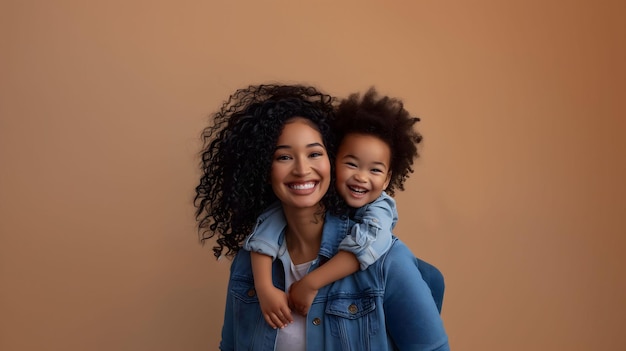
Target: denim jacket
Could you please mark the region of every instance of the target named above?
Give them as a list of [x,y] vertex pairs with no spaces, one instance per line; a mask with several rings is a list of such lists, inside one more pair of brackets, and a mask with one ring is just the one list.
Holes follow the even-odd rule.
[[[379,259],[367,268],[320,289],[306,317],[306,344],[308,350],[343,351],[425,350],[440,351],[449,350],[447,334],[430,291],[419,272],[416,258],[402,242],[393,237],[390,249]],[[263,319],[254,286],[249,251],[240,249],[232,263],[226,303],[220,350],[247,350],[274,351],[277,333]],[[317,268],[337,252],[340,243],[353,223],[346,217],[339,218],[326,213],[319,256],[312,264],[311,270]],[[283,251],[284,231],[286,224],[281,207],[277,204],[259,218],[279,234],[277,241],[278,247]],[[273,262],[273,281],[275,286],[284,290],[284,262],[279,259]]]
[[[353,253],[359,262],[361,270],[365,269],[383,255],[390,248],[392,240],[392,230],[397,222],[398,215],[394,199],[383,192],[376,200],[356,210],[352,219],[356,221],[339,245],[339,249]],[[264,220],[259,218],[255,229],[246,239],[243,246],[245,250],[262,253],[276,259],[279,247],[276,238],[279,232],[273,231],[271,225],[263,224]],[[280,204],[276,203],[268,211],[275,211]],[[263,218],[269,213],[265,212]]]
[[364,270],[389,250],[392,242],[392,231],[396,224],[398,219],[398,215],[396,207],[395,200],[384,192],[374,201],[358,209],[353,217],[356,222],[350,229],[349,233],[340,244],[339,249],[353,253],[359,262],[361,270]]

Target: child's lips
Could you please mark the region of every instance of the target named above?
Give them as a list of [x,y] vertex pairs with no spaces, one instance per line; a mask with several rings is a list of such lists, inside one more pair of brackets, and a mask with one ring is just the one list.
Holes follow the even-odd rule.
[[350,191],[359,194],[364,194],[369,191],[365,188],[356,186],[347,185],[349,186],[347,186]]

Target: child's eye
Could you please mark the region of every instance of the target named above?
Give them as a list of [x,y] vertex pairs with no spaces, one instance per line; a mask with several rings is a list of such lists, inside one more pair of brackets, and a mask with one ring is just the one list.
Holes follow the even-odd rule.
[[345,166],[346,165],[350,168],[357,168],[357,165],[355,163],[351,162],[345,162]]
[[380,169],[375,168],[371,170],[373,173],[382,173],[380,174],[384,173],[384,171]]

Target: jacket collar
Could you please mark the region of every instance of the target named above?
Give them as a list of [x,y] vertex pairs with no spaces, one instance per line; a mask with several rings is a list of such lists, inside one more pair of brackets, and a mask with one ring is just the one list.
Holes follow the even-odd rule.
[[[339,245],[347,233],[350,223],[348,216],[344,215],[340,216],[336,216],[327,211],[325,216],[319,255],[327,260],[331,257],[335,255],[338,250]],[[283,213],[281,203],[277,201],[269,207],[266,211],[261,214],[257,220],[255,231],[261,229],[281,234],[277,237],[277,243],[280,248],[278,256],[282,255],[287,246],[282,244],[284,243],[285,230],[287,223]]]

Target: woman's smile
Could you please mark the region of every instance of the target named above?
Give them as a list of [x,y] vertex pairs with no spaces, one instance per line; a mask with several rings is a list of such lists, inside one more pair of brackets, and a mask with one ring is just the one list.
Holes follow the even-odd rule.
[[313,189],[318,183],[319,182],[313,181],[307,181],[309,182],[297,183],[291,183],[287,184],[289,188],[290,188],[296,191],[302,192],[306,192]]

